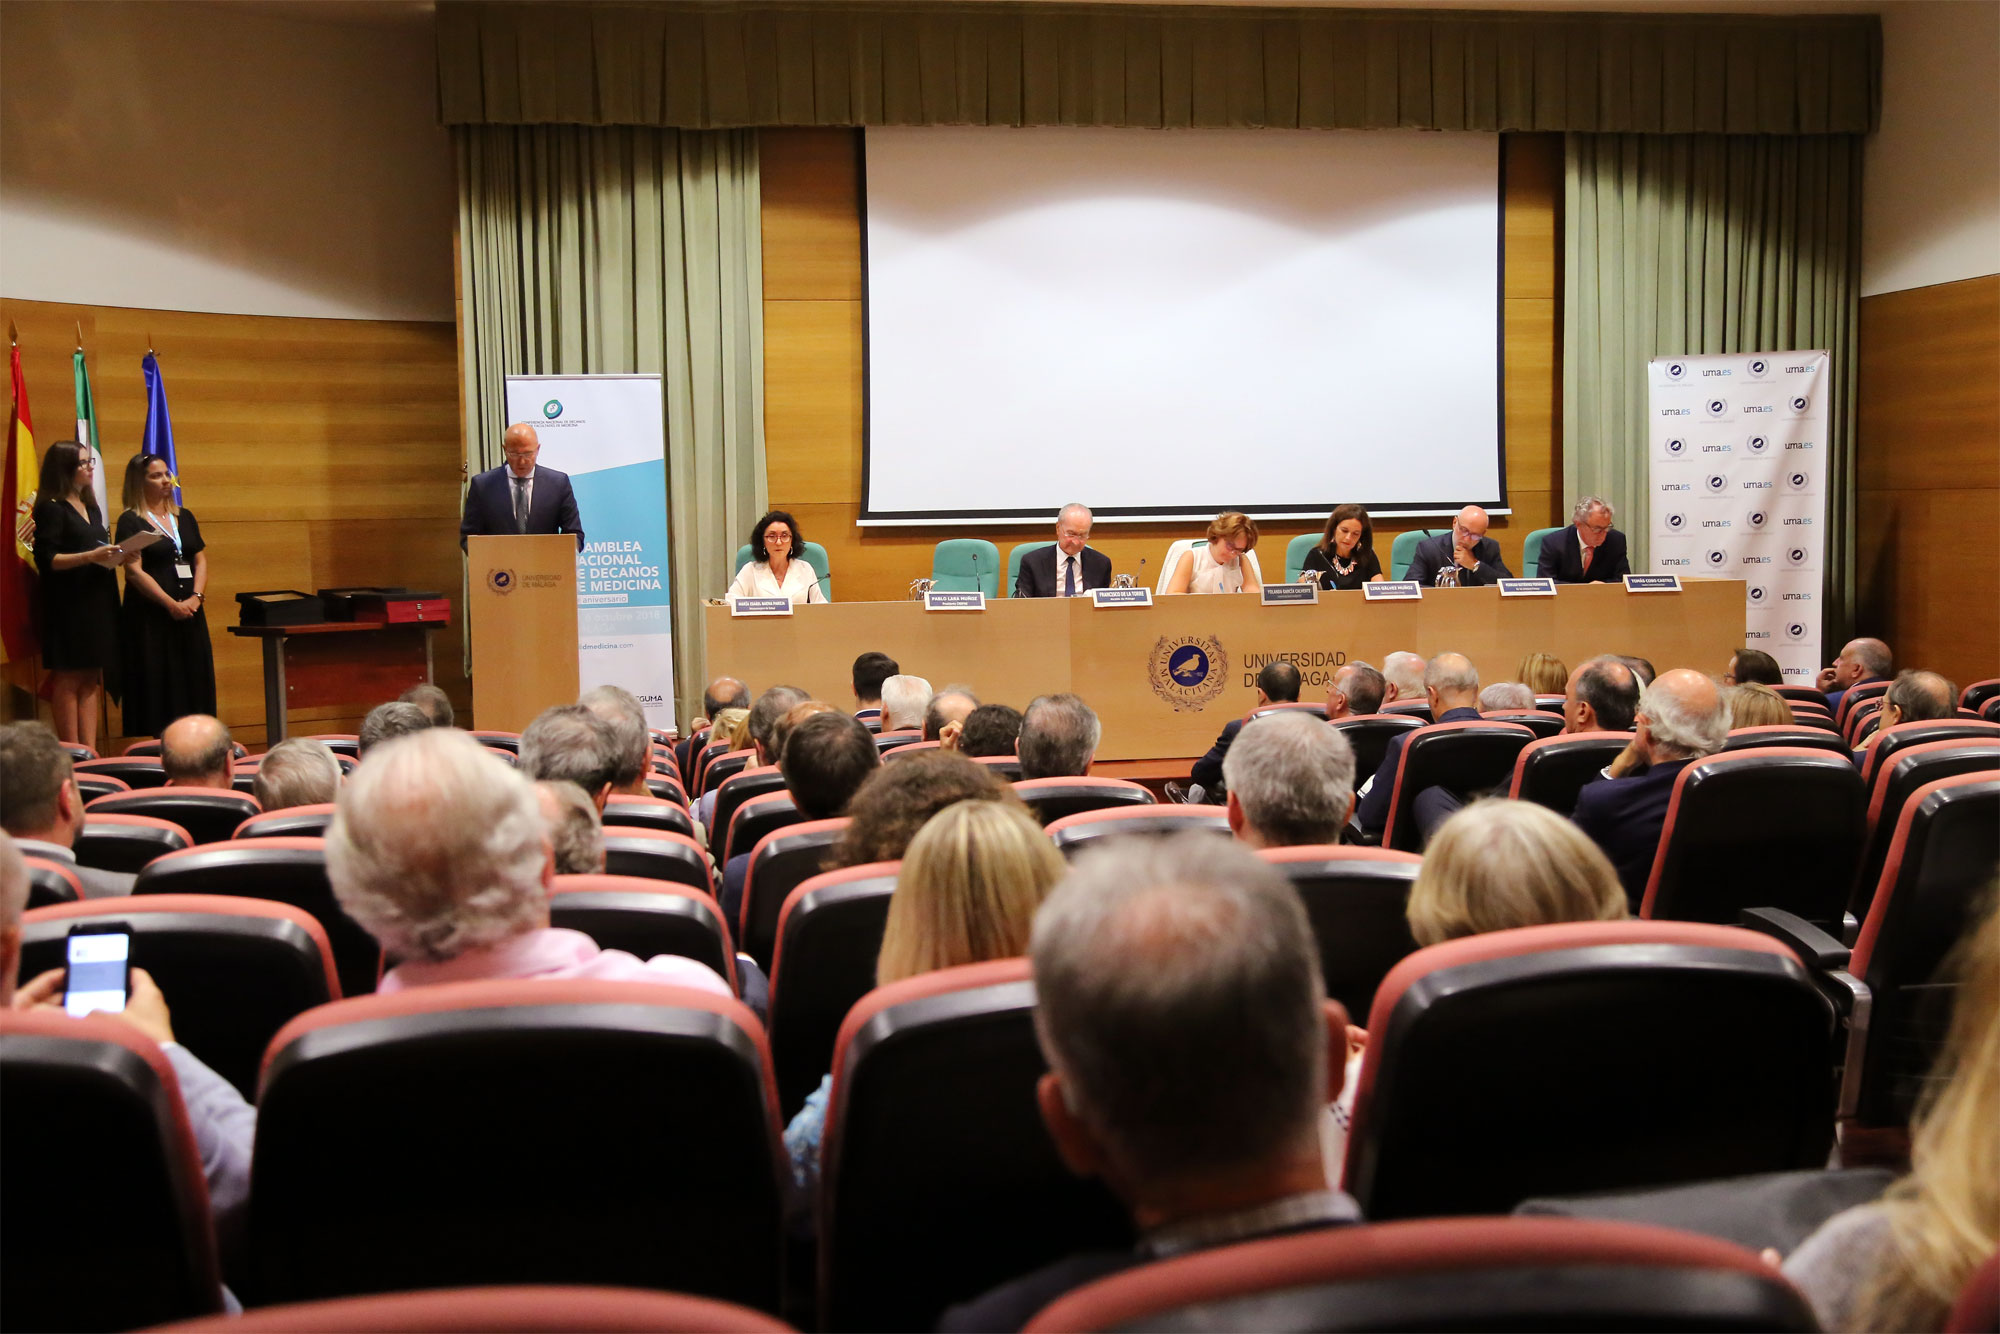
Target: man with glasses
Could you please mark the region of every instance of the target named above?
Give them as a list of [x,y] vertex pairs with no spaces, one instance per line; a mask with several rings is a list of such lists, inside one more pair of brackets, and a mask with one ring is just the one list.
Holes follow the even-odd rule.
[[1614,516],[1611,504],[1595,495],[1583,497],[1574,505],[1572,526],[1547,535],[1542,542],[1535,575],[1560,583],[1617,582],[1630,572],[1625,535],[1613,528]]
[[537,534],[574,533],[579,552],[584,548],[584,531],[568,474],[536,465],[540,445],[534,427],[524,422],[509,426],[503,437],[504,464],[474,476],[465,495],[461,526],[461,548],[469,535]]
[[1017,597],[1071,597],[1112,586],[1112,568],[1109,556],[1088,547],[1093,519],[1092,512],[1082,504],[1066,505],[1058,515],[1055,544],[1023,554],[1013,596]]
[[1466,506],[1454,517],[1451,532],[1427,538],[1418,545],[1405,577],[1427,586],[1448,587],[1486,586],[1514,576],[1503,561],[1497,542],[1486,536],[1490,517],[1479,506]]

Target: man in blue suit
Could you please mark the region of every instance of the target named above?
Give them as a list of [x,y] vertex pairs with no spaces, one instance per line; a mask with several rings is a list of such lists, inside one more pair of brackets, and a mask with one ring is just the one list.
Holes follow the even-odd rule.
[[1486,535],[1490,520],[1486,512],[1478,506],[1465,506],[1454,518],[1451,532],[1427,538],[1418,544],[1404,578],[1416,581],[1425,586],[1485,586],[1513,576],[1502,558],[1497,542]]
[[1625,535],[1613,528],[1614,515],[1611,505],[1598,496],[1587,496],[1576,502],[1571,526],[1545,536],[1541,545],[1535,575],[1566,584],[1619,581],[1630,572]]
[[1640,911],[1676,782],[1681,772],[1690,764],[1722,749],[1732,722],[1729,704],[1712,678],[1687,668],[1666,672],[1640,694],[1634,739],[1603,773],[1580,790],[1572,819],[1598,845],[1615,867],[1634,916]]
[[506,463],[474,476],[466,494],[461,525],[461,548],[470,535],[574,533],[579,552],[584,548],[584,533],[568,474],[535,465],[540,445],[534,428],[525,422],[509,426],[502,440]]
[[[1455,653],[1443,653],[1430,660],[1423,678],[1430,709],[1436,724],[1482,720],[1476,701],[1480,689],[1477,671],[1465,656]],[[1412,732],[1399,732],[1389,740],[1379,767],[1361,792],[1352,821],[1368,834],[1389,838],[1386,827],[1405,746]],[[1405,800],[1417,802],[1422,794],[1411,792]],[[1421,804],[1414,807],[1421,822],[1425,807]]]

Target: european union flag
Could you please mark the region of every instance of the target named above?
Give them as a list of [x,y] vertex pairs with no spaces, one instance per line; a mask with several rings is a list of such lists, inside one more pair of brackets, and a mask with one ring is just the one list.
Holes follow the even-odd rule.
[[142,441],[142,451],[159,455],[166,460],[170,473],[177,479],[173,499],[178,506],[182,497],[178,481],[179,473],[165,388],[160,368],[155,353],[149,350],[142,360],[142,369],[147,391],[147,411]]

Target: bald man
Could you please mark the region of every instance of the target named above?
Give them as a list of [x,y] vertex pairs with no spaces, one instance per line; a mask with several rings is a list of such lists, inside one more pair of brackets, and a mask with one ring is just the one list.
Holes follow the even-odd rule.
[[585,538],[568,474],[537,466],[539,440],[534,427],[524,422],[508,427],[503,437],[504,464],[474,476],[466,493],[461,524],[461,548],[469,535],[541,534],[572,533],[581,552]]
[[232,787],[234,748],[233,739],[226,726],[213,716],[194,714],[181,717],[167,727],[162,735],[161,759],[167,786],[188,786],[227,790]]
[[1482,508],[1468,505],[1454,517],[1451,532],[1427,538],[1419,543],[1405,577],[1427,586],[1485,586],[1513,576],[1503,561],[1497,542],[1486,536],[1490,518]]

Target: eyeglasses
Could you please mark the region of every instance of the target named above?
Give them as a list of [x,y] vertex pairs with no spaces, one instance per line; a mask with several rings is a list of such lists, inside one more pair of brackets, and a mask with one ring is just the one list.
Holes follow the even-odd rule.
[[1609,522],[1601,524],[1593,524],[1585,522],[1579,525],[1583,530],[1601,535],[1609,532],[1613,524]]

